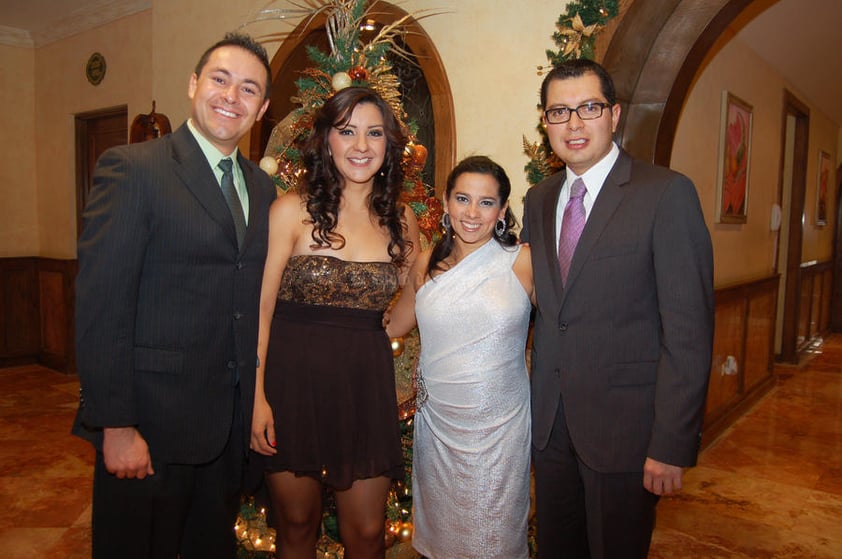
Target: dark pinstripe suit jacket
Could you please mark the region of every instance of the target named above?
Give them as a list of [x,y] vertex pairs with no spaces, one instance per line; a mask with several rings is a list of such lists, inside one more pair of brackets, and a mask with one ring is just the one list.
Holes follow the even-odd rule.
[[100,446],[102,427],[135,425],[148,442],[153,460],[188,464],[208,462],[222,451],[234,420],[234,399],[239,381],[244,416],[235,426],[249,432],[254,390],[259,296],[268,240],[268,209],[276,194],[272,180],[253,163],[239,156],[249,195],[249,223],[242,249],[238,250],[234,223],[217,181],[200,148],[185,124],[172,134],[153,141],[107,150],[98,161],[78,249],[79,269],[76,284],[76,351],[82,394],[74,432]]
[[565,174],[559,173],[530,189],[526,196],[522,239],[531,244],[537,302],[531,375],[532,387],[533,443],[539,450],[546,446],[560,405],[577,453],[592,469],[602,472],[641,472],[646,456],[672,465],[689,466],[695,463],[710,369],[713,329],[712,247],[692,181],[670,170],[638,161],[622,151],[593,205],[572,261],[566,288],[562,289],[558,267],[555,226],[556,204]]

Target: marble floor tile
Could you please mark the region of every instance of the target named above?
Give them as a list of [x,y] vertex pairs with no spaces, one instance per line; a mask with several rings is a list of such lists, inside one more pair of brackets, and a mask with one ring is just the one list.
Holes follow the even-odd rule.
[[783,367],[776,369],[777,385],[700,454],[698,466],[686,471],[683,492],[660,501],[650,557],[659,559],[690,558],[839,559],[842,555],[842,346],[842,336],[827,339],[822,352],[798,368]]

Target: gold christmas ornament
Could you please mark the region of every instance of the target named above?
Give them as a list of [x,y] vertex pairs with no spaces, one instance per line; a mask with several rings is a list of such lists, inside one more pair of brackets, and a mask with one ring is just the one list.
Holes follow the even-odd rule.
[[586,27],[578,13],[572,18],[572,28],[566,29],[560,29],[559,32],[567,38],[567,41],[563,53],[566,56],[575,51],[576,58],[581,58],[581,49],[583,40],[590,37],[601,29],[600,25],[595,23]]
[[400,526],[400,528],[397,534],[397,539],[401,542],[409,542],[412,538],[414,528],[411,522],[403,522]]
[[271,176],[275,175],[279,168],[278,162],[275,157],[267,156],[262,157],[259,163],[259,167],[267,174]]
[[350,75],[346,72],[338,72],[333,75],[331,82],[332,87],[335,91],[339,91],[348,87],[352,84],[352,79]]

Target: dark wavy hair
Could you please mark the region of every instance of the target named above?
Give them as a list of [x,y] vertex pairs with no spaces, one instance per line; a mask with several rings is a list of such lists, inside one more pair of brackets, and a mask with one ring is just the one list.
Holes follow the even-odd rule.
[[377,216],[379,225],[386,228],[390,235],[388,251],[393,263],[403,265],[413,245],[404,238],[405,225],[402,219],[404,208],[399,199],[403,188],[404,174],[401,163],[407,139],[390,106],[372,89],[361,87],[350,87],[341,90],[332,96],[315,114],[312,133],[304,143],[301,150],[302,160],[306,172],[301,192],[313,224],[312,236],[314,243],[311,248],[328,247],[335,243],[341,248],[345,243],[344,237],[335,231],[343,188],[343,180],[330,153],[328,140],[331,130],[344,128],[348,123],[355,108],[362,104],[371,104],[378,108],[383,118],[386,149],[383,165],[375,175],[369,201],[369,207],[372,214]]
[[[449,200],[457,180],[462,175],[466,173],[476,173],[490,176],[498,183],[498,195],[501,205],[508,201],[511,190],[511,183],[504,169],[498,164],[487,156],[476,155],[465,158],[457,164],[448,176],[446,185],[445,198]],[[433,248],[427,269],[427,273],[431,278],[434,271],[445,271],[441,264],[452,252],[454,244],[454,236],[452,228],[448,227],[440,239]],[[510,207],[507,207],[504,217],[505,229],[503,233],[499,235],[495,227],[491,236],[503,246],[514,246],[517,242],[517,238],[512,230],[517,224],[516,220]]]

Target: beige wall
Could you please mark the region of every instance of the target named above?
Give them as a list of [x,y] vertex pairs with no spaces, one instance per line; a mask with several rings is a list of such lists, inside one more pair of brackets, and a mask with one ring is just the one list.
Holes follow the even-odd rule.
[[34,103],[35,83],[34,77],[35,65],[35,52],[31,49],[0,46],[0,107],[4,107],[0,114],[0,152],[5,154],[6,165],[0,166],[0,206],[3,216],[0,220],[0,257],[27,256],[38,254],[39,242],[37,228],[38,220],[35,145]]
[[[545,50],[556,47],[551,37],[564,4],[535,0],[508,1],[502,0],[462,0],[455,2],[440,0],[409,0],[391,3],[410,13],[426,10],[447,12],[421,19],[421,25],[432,39],[445,66],[453,96],[457,137],[457,159],[473,154],[486,154],[497,160],[507,171],[513,184],[512,205],[518,218],[522,212],[522,199],[527,186],[523,167],[528,162],[522,151],[522,134],[537,140],[538,113],[536,109],[541,78],[536,71],[537,65],[546,64]],[[157,0],[153,6],[153,24],[156,39],[153,48],[155,74],[154,91],[162,111],[167,112],[174,126],[189,114],[189,104],[185,94],[186,81],[202,49],[241,22],[249,21],[266,2],[254,0],[182,0],[175,2]],[[293,30],[301,18],[291,18],[288,22],[276,21],[246,26],[247,31],[255,36]],[[237,15],[234,24],[218,17],[221,12]],[[266,43],[271,58],[280,43],[276,41]],[[184,13],[190,13],[189,33],[184,32]]]
[[[31,51],[24,49],[0,48],[0,62],[20,70],[14,75],[34,77],[0,87],[0,97],[14,110],[2,117],[10,122],[3,130],[22,130],[20,134],[3,133],[0,146],[20,154],[21,165],[0,172],[13,174],[3,183],[24,185],[12,192],[3,187],[0,197],[7,220],[0,224],[0,255],[34,255],[75,258],[74,113],[127,104],[129,116],[149,112],[152,98],[176,127],[190,114],[186,91],[188,78],[202,50],[227,32],[254,18],[265,0],[153,0],[152,9]],[[678,130],[672,165],[696,181],[715,243],[717,285],[770,274],[774,257],[774,235],[768,230],[769,212],[777,193],[782,79],[745,47],[732,41],[708,64],[686,106]],[[545,49],[557,47],[550,38],[564,3],[528,0],[517,3],[503,0],[408,0],[394,3],[409,12],[429,9],[447,12],[422,19],[421,24],[434,41],[445,66],[453,96],[457,137],[457,158],[480,152],[492,156],[506,168],[513,182],[512,206],[519,217],[526,188],[521,136],[536,140],[538,90],[541,82],[535,67],[546,63]],[[714,224],[716,151],[718,142],[720,94],[725,87],[754,105],[755,124],[751,167],[748,224],[739,226]],[[808,168],[808,225],[804,236],[816,244],[805,252],[805,259],[829,258],[831,226],[816,230],[809,222],[814,209],[817,154],[820,145],[837,160],[840,129],[814,109],[811,120],[810,164]],[[265,40],[271,57],[281,42],[266,39],[267,34],[293,30],[299,19],[293,18],[286,23],[278,20],[245,27],[250,33]],[[100,87],[91,86],[84,77],[84,63],[94,50],[106,56],[109,72]]]
[[[713,241],[715,257],[715,284],[719,286],[768,276],[774,272],[777,235],[769,229],[772,205],[777,202],[780,183],[781,134],[783,101],[783,90],[787,88],[797,95],[798,91],[737,38],[721,41],[720,49],[697,78],[680,118],[670,166],[690,177],[696,185]],[[723,90],[727,90],[753,106],[753,122],[749,180],[747,224],[716,224],[716,183],[720,128],[720,115]],[[832,255],[832,226],[820,227],[815,226],[816,173],[819,148],[827,151],[836,162],[836,145],[839,128],[815,107],[811,107],[809,151],[805,213],[803,261],[829,259]]]
[[[38,194],[38,256],[65,258],[75,258],[76,236],[76,208],[74,114],[127,104],[130,121],[138,113],[151,111],[151,88],[152,78],[149,47],[152,41],[151,14],[146,11],[42,47],[35,51],[35,143],[32,147],[36,155]],[[85,67],[89,55],[98,51],[106,58],[107,72],[101,84],[95,87],[86,80]]]

